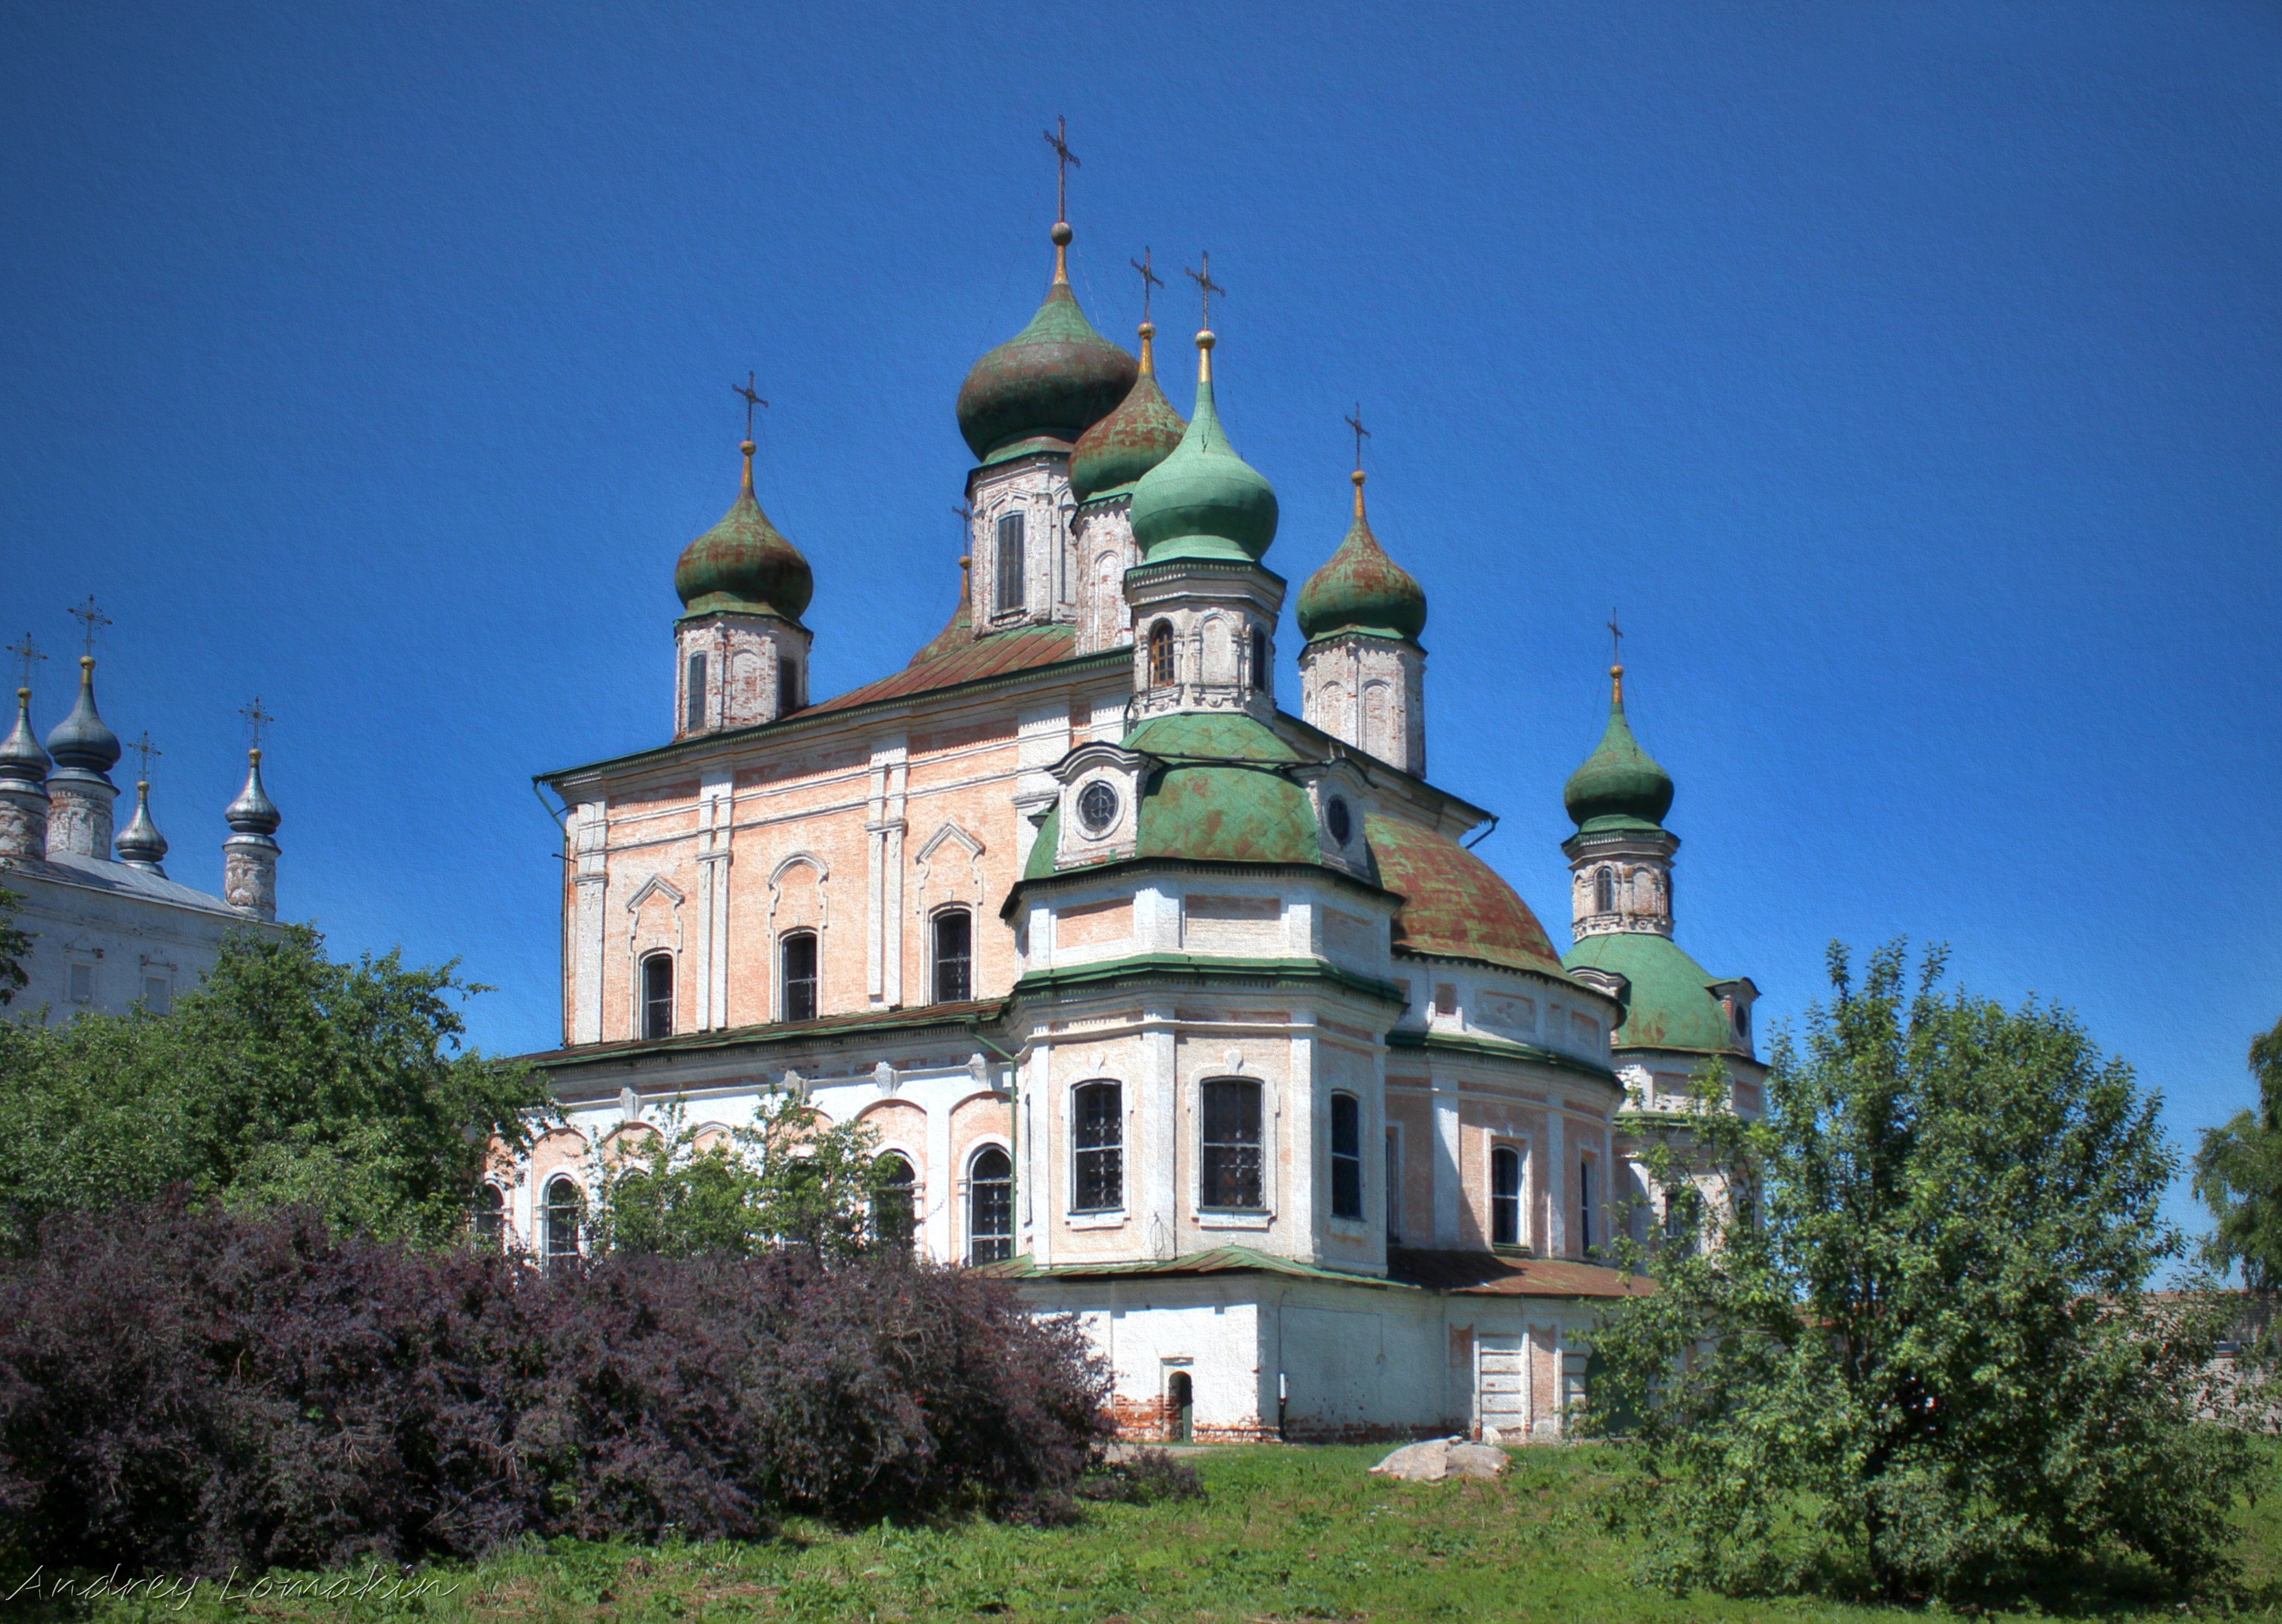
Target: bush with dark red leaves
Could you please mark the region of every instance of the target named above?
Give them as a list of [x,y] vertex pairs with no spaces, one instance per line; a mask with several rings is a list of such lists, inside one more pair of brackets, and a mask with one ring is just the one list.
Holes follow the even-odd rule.
[[889,1259],[830,1264],[800,1253],[748,1260],[632,1257],[546,1270],[473,1251],[427,1252],[333,1235],[308,1212],[247,1218],[177,1202],[46,1220],[29,1251],[0,1261],[0,1553],[58,1566],[200,1573],[473,1556],[522,1536],[749,1538],[788,1511],[846,1520],[974,1511],[1014,1515],[1073,1488],[1106,1438],[1105,1375],[1072,1323],[1029,1316],[1002,1284]]

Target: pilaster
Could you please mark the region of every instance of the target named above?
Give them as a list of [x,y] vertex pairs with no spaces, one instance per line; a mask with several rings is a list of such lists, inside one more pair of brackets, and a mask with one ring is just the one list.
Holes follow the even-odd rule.
[[576,804],[568,831],[574,876],[575,910],[570,945],[572,971],[571,1043],[594,1044],[602,1040],[605,893],[607,882],[607,804],[598,799]]

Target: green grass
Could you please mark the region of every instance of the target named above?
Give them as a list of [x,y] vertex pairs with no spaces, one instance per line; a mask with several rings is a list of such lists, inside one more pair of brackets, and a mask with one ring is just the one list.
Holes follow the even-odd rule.
[[[935,1528],[839,1531],[800,1524],[774,1543],[653,1548],[570,1543],[517,1550],[469,1568],[437,1568],[337,1601],[280,1593],[308,1577],[272,1576],[270,1593],[221,1601],[209,1585],[192,1597],[101,1604],[90,1611],[99,1624],[235,1619],[600,1624],[605,1620],[1623,1620],[1923,1619],[1924,1613],[1812,1598],[1749,1602],[1646,1592],[1630,1583],[1631,1542],[1605,1530],[1593,1506],[1625,1465],[1621,1452],[1600,1448],[1517,1450],[1511,1476],[1497,1483],[1396,1484],[1365,1475],[1379,1449],[1218,1449],[1199,1459],[1210,1498],[1146,1507],[1091,1506],[1078,1527],[1034,1531],[971,1521]],[[2263,1447],[2265,1492],[2239,1511],[2253,1616],[2282,1618],[2282,1449]],[[2079,1596],[2050,1606],[2069,1616],[2181,1618],[2178,1597]],[[2045,1617],[2034,1602],[2012,1611]]]

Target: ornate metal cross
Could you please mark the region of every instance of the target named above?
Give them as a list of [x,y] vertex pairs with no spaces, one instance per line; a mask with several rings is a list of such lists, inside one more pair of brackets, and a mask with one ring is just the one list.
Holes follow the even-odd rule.
[[147,728],[128,748],[136,751],[140,758],[138,779],[146,782],[149,778],[149,763],[151,758],[160,756],[164,753],[152,743]]
[[767,408],[770,403],[757,395],[754,386],[757,374],[749,370],[748,384],[741,386],[733,385],[733,391],[745,400],[747,407],[747,424],[745,438],[749,442],[753,439],[754,413],[756,407]]
[[1044,138],[1056,153],[1058,168],[1058,194],[1057,221],[1067,221],[1067,170],[1072,167],[1083,167],[1079,159],[1066,143],[1067,119],[1058,115],[1056,131],[1044,132]]
[[1611,620],[1606,627],[1612,634],[1612,664],[1621,664],[1621,641],[1623,635],[1618,619],[1617,611],[1612,609]]
[[44,661],[49,657],[37,649],[28,630],[18,644],[9,646],[5,651],[16,657],[21,667],[20,688],[30,688],[35,662]]
[[83,605],[72,608],[68,612],[74,617],[82,620],[84,626],[84,652],[91,657],[93,644],[98,629],[114,624],[111,618],[102,614],[94,597],[91,594]]
[[1355,442],[1355,467],[1359,472],[1362,468],[1362,440],[1370,437],[1370,431],[1364,427],[1360,416],[1359,401],[1355,407],[1354,415],[1343,419],[1354,432]]
[[246,707],[241,708],[238,713],[248,720],[252,734],[252,747],[260,750],[263,727],[277,719],[262,709],[260,699],[256,695]]
[[1162,280],[1155,276],[1152,268],[1152,252],[1145,245],[1143,260],[1128,262],[1140,274],[1144,283],[1144,322],[1151,322],[1151,289],[1164,286]]
[[1202,324],[1205,330],[1210,330],[1209,304],[1212,295],[1215,293],[1225,294],[1226,290],[1211,279],[1209,269],[1209,253],[1206,252],[1199,254],[1203,270],[1185,269],[1184,273],[1199,284],[1202,307]]

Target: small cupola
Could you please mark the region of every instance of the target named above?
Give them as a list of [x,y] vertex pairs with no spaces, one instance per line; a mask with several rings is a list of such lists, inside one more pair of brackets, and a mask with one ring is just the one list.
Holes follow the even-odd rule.
[[749,438],[741,446],[744,462],[741,488],[731,509],[716,525],[689,543],[676,566],[674,585],[687,617],[722,612],[770,616],[797,626],[813,594],[813,576],[807,560],[774,526],[756,499],[753,472],[755,442]]
[[978,359],[961,386],[955,408],[960,431],[978,462],[986,465],[1037,451],[1068,454],[1087,431],[1114,412],[1132,391],[1139,372],[1135,358],[1091,328],[1068,283],[1067,252],[1074,235],[1068,222],[1058,220],[1052,229],[1056,269],[1046,299],[1024,330]]
[[52,763],[35,734],[28,713],[31,689],[27,687],[18,688],[19,714],[12,730],[0,744],[0,780],[33,787],[43,785]]
[[1153,367],[1153,323],[1145,320],[1139,328],[1140,354],[1137,379],[1117,408],[1088,429],[1076,443],[1068,475],[1074,497],[1082,503],[1125,493],[1174,451],[1188,426],[1160,390]]
[[1565,810],[1582,833],[1659,828],[1674,798],[1673,781],[1635,740],[1625,716],[1622,664],[1611,665],[1612,698],[1609,722],[1598,746],[1567,781],[1563,794]]
[[158,828],[150,812],[150,782],[144,779],[137,781],[138,799],[136,812],[128,828],[116,837],[115,851],[119,861],[164,878],[162,863],[169,845]]
[[120,760],[123,749],[116,734],[105,724],[97,709],[93,685],[94,658],[89,655],[81,658],[82,680],[77,701],[71,713],[49,734],[45,749],[57,765],[103,775]]
[[1312,641],[1347,632],[1416,642],[1428,618],[1425,596],[1417,581],[1393,562],[1377,540],[1367,517],[1363,490],[1366,476],[1359,467],[1351,476],[1354,488],[1354,517],[1347,533],[1331,557],[1304,583],[1295,609],[1301,634]]
[[1271,484],[1234,452],[1215,410],[1212,362],[1216,337],[1208,328],[1196,335],[1200,362],[1194,414],[1176,448],[1138,481],[1134,493],[1130,523],[1145,566],[1187,559],[1259,562],[1273,541],[1278,523],[1278,503]]

